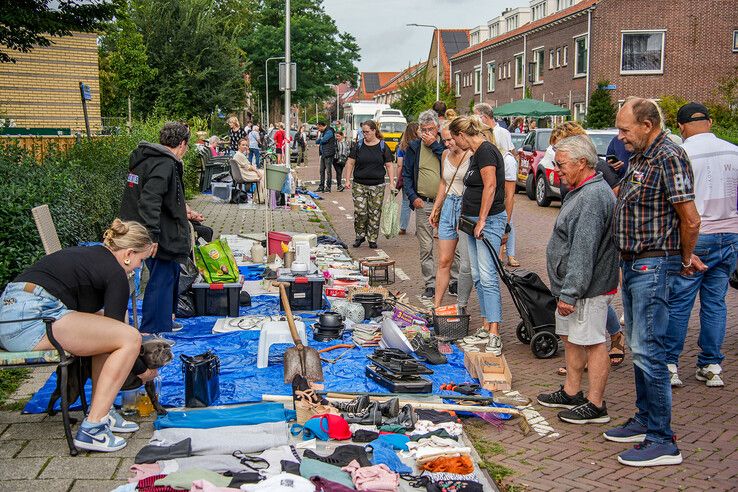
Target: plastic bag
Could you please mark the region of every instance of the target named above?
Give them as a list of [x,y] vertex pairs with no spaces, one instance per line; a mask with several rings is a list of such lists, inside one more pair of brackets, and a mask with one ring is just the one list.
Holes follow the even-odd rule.
[[382,213],[380,223],[380,233],[389,239],[399,236],[400,226],[400,208],[396,198],[397,193],[394,191],[387,195],[382,206]]
[[208,283],[231,283],[238,282],[240,273],[232,251],[224,239],[219,239],[205,245],[195,247],[195,260],[197,267],[204,279]]

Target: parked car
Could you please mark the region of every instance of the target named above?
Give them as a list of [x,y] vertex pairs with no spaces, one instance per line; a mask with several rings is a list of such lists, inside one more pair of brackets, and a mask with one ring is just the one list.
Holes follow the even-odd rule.
[[316,140],[318,136],[318,130],[317,126],[314,125],[310,127],[308,134],[308,138],[312,140]]
[[[523,186],[529,199],[536,200],[539,206],[548,206],[553,198],[559,194],[559,179],[551,163],[550,167],[542,166],[541,162],[549,145],[549,141],[552,130],[547,128],[538,128],[530,131],[523,142],[522,148],[518,151],[519,161],[518,185]],[[556,195],[551,188],[556,187]]]
[[[515,150],[514,150],[513,154],[519,162],[519,152],[528,133],[511,133],[510,135]],[[516,188],[516,192],[524,190],[525,186],[525,176],[521,176],[519,166],[518,173],[518,180]]]
[[605,160],[608,147],[613,138],[617,137],[618,133],[618,129],[588,129],[587,133],[596,147],[598,156],[601,160]]

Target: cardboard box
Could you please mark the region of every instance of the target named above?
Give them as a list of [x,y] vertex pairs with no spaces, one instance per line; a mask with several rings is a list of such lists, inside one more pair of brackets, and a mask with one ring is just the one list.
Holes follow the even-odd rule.
[[501,390],[508,390],[512,389],[512,376],[504,355],[496,356],[492,354],[475,352],[465,353],[464,363],[467,370],[471,375],[479,380],[482,387],[490,391]]

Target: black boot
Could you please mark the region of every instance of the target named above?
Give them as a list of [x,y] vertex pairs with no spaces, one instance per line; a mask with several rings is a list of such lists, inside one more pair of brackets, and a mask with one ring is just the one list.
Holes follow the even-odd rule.
[[380,411],[383,417],[390,418],[394,418],[398,416],[400,409],[399,402],[399,398],[395,397],[380,403],[379,406]]
[[340,402],[336,401],[332,402],[330,404],[343,413],[356,414],[360,413],[367,408],[371,404],[370,399],[368,395],[359,396],[348,402]]
[[378,426],[382,424],[382,415],[379,409],[379,402],[371,402],[369,406],[359,413],[355,414],[345,413],[347,414],[341,414],[348,424],[354,423],[365,425],[373,425]]
[[352,246],[356,248],[361,246],[361,245],[365,240],[365,238],[363,237],[357,237],[354,242]]
[[399,413],[396,417],[391,419],[386,422],[388,424],[402,425],[409,431],[414,429],[415,424],[417,421],[417,416],[414,411],[413,407],[409,404],[405,404],[399,412]]

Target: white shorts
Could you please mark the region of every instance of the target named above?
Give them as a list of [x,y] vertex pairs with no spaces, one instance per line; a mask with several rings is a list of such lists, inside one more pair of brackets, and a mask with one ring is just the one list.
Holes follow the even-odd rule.
[[565,317],[560,315],[557,310],[555,315],[556,323],[556,334],[560,336],[567,336],[569,342],[578,345],[585,346],[594,345],[606,342],[606,331],[607,311],[612,295],[602,295],[597,297],[578,300],[575,305],[575,312]]

